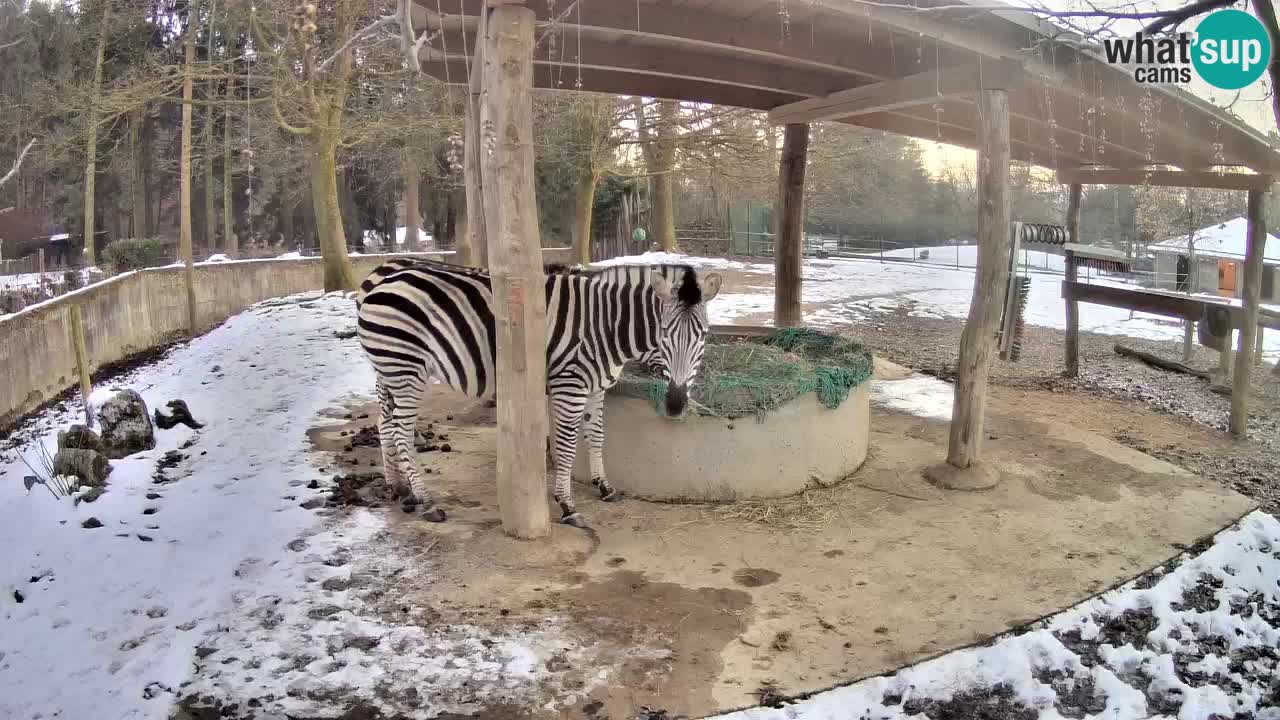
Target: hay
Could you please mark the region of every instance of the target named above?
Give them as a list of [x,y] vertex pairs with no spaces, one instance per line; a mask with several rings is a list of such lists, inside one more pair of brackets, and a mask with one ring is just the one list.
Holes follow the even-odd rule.
[[[846,400],[851,390],[870,378],[872,369],[871,356],[861,345],[836,335],[798,328],[777,330],[764,337],[742,340],[714,336],[708,337],[700,377],[691,385],[690,406],[696,414],[729,418],[761,416],[798,397],[813,392],[826,407],[836,408]],[[666,390],[666,381],[644,368],[628,366],[613,393],[651,400],[657,412],[661,413]]]

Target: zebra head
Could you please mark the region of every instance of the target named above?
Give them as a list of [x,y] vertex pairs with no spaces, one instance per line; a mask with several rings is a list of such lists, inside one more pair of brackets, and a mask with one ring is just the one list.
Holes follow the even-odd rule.
[[651,276],[651,281],[661,301],[658,353],[668,384],[665,402],[667,417],[681,417],[686,410],[688,399],[688,386],[697,374],[702,361],[705,337],[709,327],[706,312],[706,303],[717,295],[722,283],[722,276],[713,272],[700,279],[691,267],[675,267],[672,274],[654,271]]

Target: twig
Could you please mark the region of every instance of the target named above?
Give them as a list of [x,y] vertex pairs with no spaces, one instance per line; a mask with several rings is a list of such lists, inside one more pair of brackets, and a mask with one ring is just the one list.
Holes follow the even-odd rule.
[[535,52],[550,35],[554,33],[556,29],[561,23],[575,8],[579,4],[579,0],[573,0],[562,12],[548,23],[542,34],[535,43],[534,50]]
[[17,45],[23,42],[25,38],[21,38],[2,45],[0,45],[0,50],[4,50]]
[[924,497],[900,492],[879,487],[863,483],[854,483],[855,486],[899,497],[920,501],[929,501],[933,498]]

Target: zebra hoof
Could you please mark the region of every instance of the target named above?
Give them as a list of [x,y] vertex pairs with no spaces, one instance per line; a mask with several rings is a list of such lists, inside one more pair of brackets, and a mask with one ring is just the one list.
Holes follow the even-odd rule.
[[440,508],[436,507],[422,513],[421,518],[427,522],[438,523],[446,522],[445,521],[447,517],[445,512]]
[[585,521],[579,512],[575,512],[563,517],[560,522],[563,524],[580,529],[585,529],[588,527]]
[[401,502],[401,508],[404,513],[412,514],[416,509],[419,504],[418,499],[411,497],[405,497]]
[[615,488],[611,488],[608,492],[602,492],[601,499],[604,502],[611,503],[620,502],[623,498],[623,494]]

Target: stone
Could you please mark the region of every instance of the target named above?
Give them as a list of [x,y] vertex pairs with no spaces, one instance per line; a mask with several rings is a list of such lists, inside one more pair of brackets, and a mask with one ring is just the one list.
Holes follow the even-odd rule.
[[98,411],[104,453],[108,458],[117,459],[155,447],[154,427],[145,403],[140,394],[133,390],[125,390],[116,394],[104,403]]
[[193,429],[202,429],[203,424],[195,420],[185,402],[179,399],[168,401],[167,406],[173,415],[166,415],[157,408],[154,412],[154,418],[156,426],[163,430],[167,430],[179,424],[183,424]]
[[65,431],[59,432],[57,438],[57,446],[59,450],[69,448],[102,451],[102,441],[96,432],[82,424],[74,424]]
[[63,476],[74,476],[80,480],[81,485],[92,487],[101,487],[112,469],[106,456],[96,450],[75,448],[71,447],[58,450],[53,459],[53,474]]

